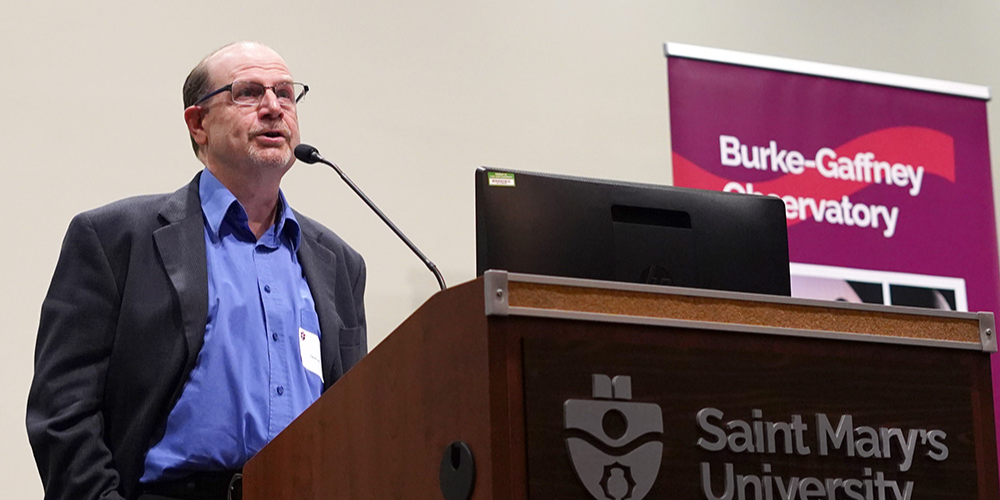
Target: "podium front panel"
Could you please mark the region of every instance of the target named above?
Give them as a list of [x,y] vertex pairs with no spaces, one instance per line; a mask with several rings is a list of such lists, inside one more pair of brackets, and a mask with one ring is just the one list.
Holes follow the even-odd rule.
[[529,499],[568,498],[667,498],[676,499],[797,498],[876,499],[912,498],[997,499],[996,460],[992,419],[982,419],[992,405],[988,356],[973,351],[823,339],[566,320],[510,317],[504,330],[521,332],[523,348],[527,488]]

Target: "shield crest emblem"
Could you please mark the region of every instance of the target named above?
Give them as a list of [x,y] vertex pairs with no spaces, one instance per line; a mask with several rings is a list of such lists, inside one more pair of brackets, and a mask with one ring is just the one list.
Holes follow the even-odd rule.
[[631,401],[631,377],[619,375],[613,378],[602,374],[593,374],[593,399],[571,399],[564,402],[564,420],[567,433],[567,449],[578,479],[595,500],[642,500],[650,491],[658,475],[663,451],[663,422],[661,409],[657,404]]

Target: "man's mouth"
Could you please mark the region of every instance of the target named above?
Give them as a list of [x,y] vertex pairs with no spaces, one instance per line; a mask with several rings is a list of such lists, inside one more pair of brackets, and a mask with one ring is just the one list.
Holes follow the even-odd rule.
[[277,131],[268,131],[263,133],[259,135],[261,135],[265,137],[272,138],[283,138],[284,136],[281,132]]

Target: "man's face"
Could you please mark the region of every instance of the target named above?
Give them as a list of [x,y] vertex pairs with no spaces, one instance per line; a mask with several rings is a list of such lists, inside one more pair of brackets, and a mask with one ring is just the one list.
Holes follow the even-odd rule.
[[[201,148],[206,164],[215,169],[224,169],[245,175],[283,175],[294,161],[294,148],[300,141],[296,107],[282,107],[273,91],[268,89],[257,106],[242,106],[235,104],[229,92],[224,92],[209,99],[200,106],[205,109],[202,122],[206,142]],[[269,48],[259,45],[239,44],[214,55],[209,70],[212,90],[237,81],[255,82],[267,86],[292,81],[289,70],[279,55]]]

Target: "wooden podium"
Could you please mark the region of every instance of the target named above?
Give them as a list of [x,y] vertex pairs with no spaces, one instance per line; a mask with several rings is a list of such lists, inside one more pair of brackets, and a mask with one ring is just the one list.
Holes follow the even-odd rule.
[[436,294],[244,467],[245,500],[442,499],[440,468],[470,466],[449,444],[461,440],[472,452],[475,471],[471,499],[854,499],[938,498],[1000,499],[989,353],[996,350],[994,317],[989,313],[958,313],[490,272],[483,277]]

